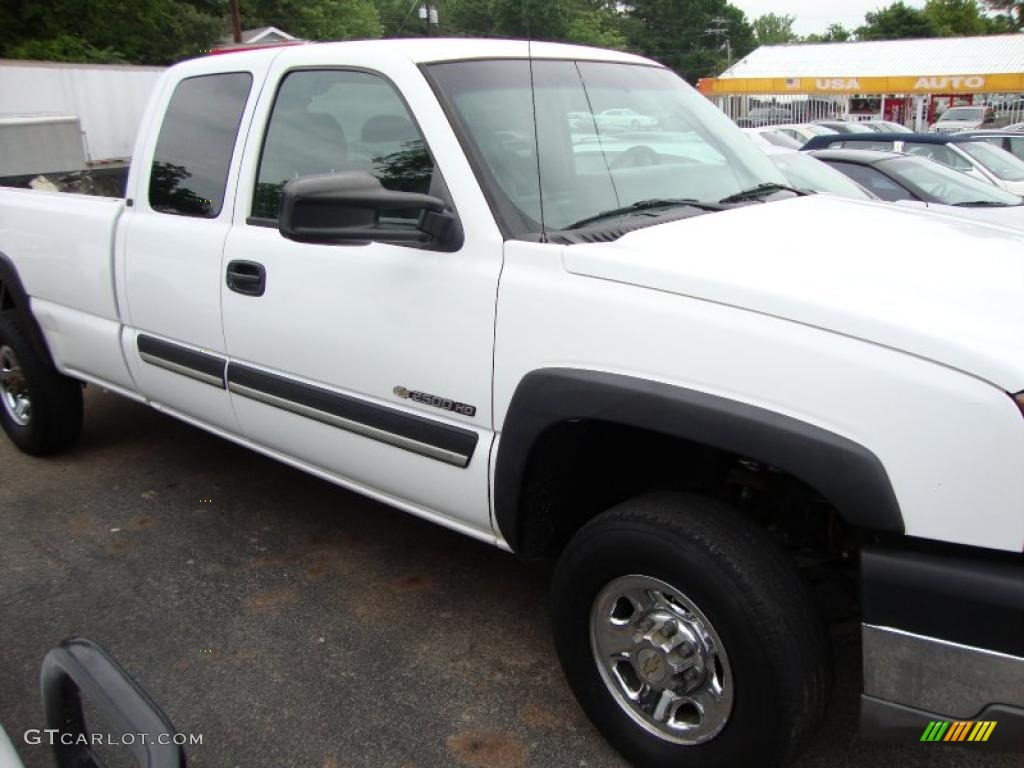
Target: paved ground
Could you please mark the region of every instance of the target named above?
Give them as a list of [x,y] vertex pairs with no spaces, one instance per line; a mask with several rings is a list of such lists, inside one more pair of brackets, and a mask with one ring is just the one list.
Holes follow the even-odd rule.
[[[610,768],[624,765],[579,712],[557,668],[545,612],[547,570],[342,490],[139,406],[89,389],[84,439],[74,454],[50,461],[25,458],[0,437],[0,719],[30,768],[51,766],[47,748],[23,744],[24,729],[43,727],[37,688],[38,664],[48,648],[69,635],[86,635],[111,651],[164,708],[181,732],[203,734],[203,744],[190,750],[193,766],[219,768],[467,766],[471,768],[570,767]],[[1008,767],[1017,760],[929,744],[886,746],[861,742],[856,738],[857,634],[849,629],[835,632],[838,660],[837,692],[825,726],[800,768],[879,765]]]

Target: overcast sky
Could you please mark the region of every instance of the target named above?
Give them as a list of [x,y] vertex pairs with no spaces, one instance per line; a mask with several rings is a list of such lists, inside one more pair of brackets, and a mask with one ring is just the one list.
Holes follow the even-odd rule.
[[[892,0],[730,0],[731,3],[744,11],[750,21],[763,14],[771,12],[781,15],[790,15],[795,17],[794,31],[801,35],[823,32],[829,24],[837,22],[850,29],[860,26],[863,22],[865,12],[888,6]],[[923,7],[925,0],[905,0],[909,6]]]

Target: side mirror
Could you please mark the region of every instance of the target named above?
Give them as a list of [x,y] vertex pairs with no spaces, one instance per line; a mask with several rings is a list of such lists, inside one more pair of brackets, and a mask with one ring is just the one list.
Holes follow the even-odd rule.
[[147,734],[147,738],[125,742],[139,768],[186,768],[186,757],[176,730],[162,711],[112,657],[96,644],[82,638],[70,638],[50,651],[43,660],[41,672],[41,687],[47,727],[60,732],[61,737],[53,742],[54,755],[59,768],[92,768],[102,765],[91,746],[94,742],[85,722],[83,699],[91,703],[97,712],[117,734]]
[[[462,245],[462,232],[457,220],[445,201],[429,195],[384,189],[377,177],[365,172],[343,172],[305,176],[289,180],[283,189],[278,231],[285,237],[299,242],[329,244],[365,244],[371,242],[382,242],[413,245],[431,245],[441,250],[454,251]],[[416,226],[399,222],[381,222],[382,212],[420,211]]]

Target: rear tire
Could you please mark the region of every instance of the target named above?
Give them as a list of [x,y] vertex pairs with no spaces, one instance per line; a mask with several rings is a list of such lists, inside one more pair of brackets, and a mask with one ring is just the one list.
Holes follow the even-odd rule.
[[724,768],[781,766],[796,757],[823,715],[832,676],[826,633],[807,588],[792,561],[771,535],[726,505],[697,496],[661,492],[628,501],[598,516],[576,533],[558,562],[552,588],[552,620],[556,647],[568,681],[580,705],[609,742],[635,765],[645,768]]
[[16,446],[25,453],[37,456],[49,455],[71,447],[80,435],[83,416],[82,386],[79,382],[61,374],[37,354],[15,310],[0,314],[0,426]]

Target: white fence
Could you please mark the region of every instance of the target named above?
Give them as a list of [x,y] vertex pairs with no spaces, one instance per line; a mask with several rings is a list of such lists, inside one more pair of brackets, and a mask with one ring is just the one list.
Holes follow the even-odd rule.
[[120,65],[69,64],[46,62],[2,60],[0,64],[0,116],[55,115],[76,115],[81,123],[87,160],[93,162],[131,157],[135,136],[151,93],[164,68]]
[[894,121],[919,131],[926,131],[930,123],[950,108],[960,106],[990,107],[994,120],[984,127],[996,128],[1024,121],[1024,94],[1018,93],[1000,94],[951,95],[877,96],[813,96],[786,94],[765,95],[712,95],[711,101],[742,127],[761,127],[789,123],[800,123],[838,119],[859,121],[885,119]]

